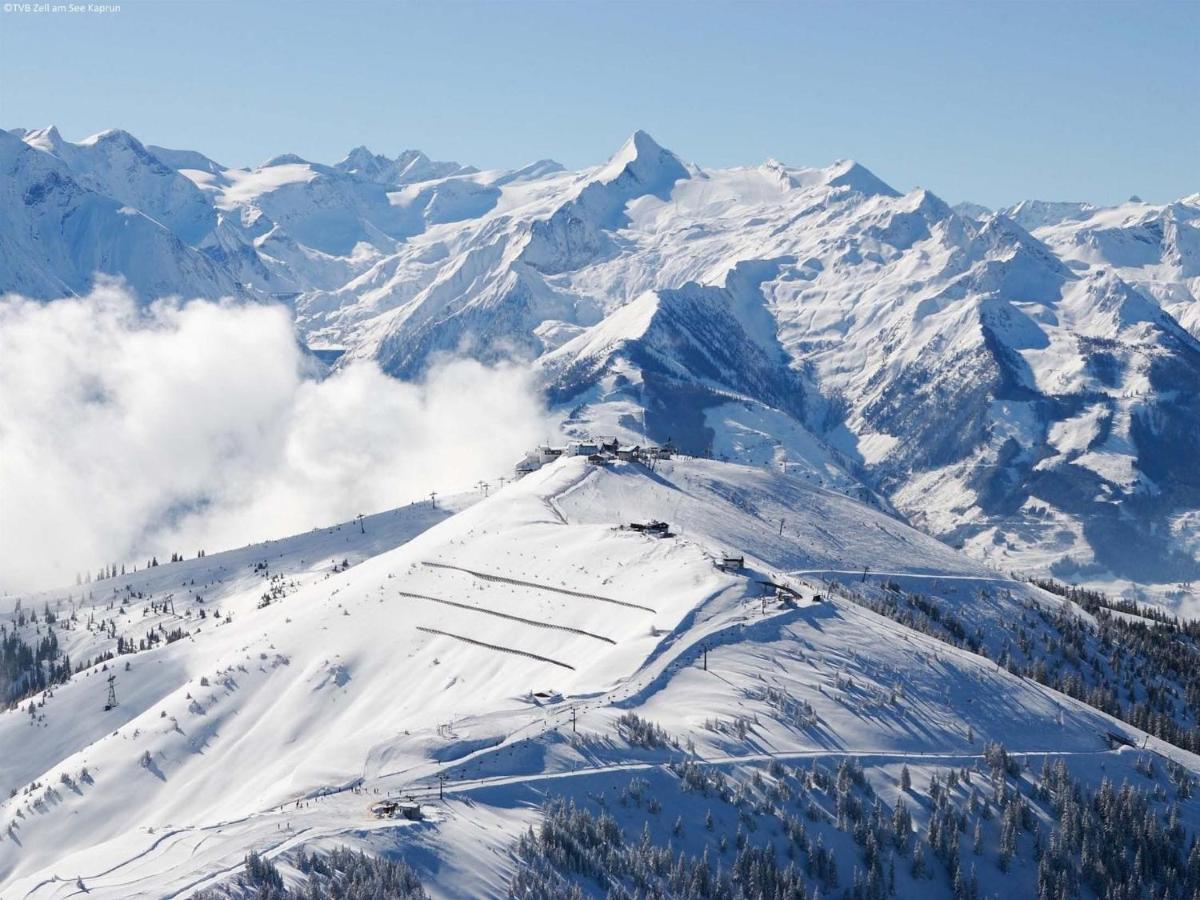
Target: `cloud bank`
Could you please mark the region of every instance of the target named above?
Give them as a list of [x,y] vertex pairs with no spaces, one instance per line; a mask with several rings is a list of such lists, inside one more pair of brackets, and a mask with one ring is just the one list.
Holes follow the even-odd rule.
[[289,311],[283,306],[161,302],[142,309],[118,286],[103,285],[86,298],[40,303],[9,297],[0,302],[0,588],[8,591],[67,585],[77,574],[112,564],[142,564],[151,554],[214,552],[396,506],[436,489],[445,493],[506,472],[522,451],[555,431],[529,374],[515,366],[487,367],[470,360],[446,361],[419,383],[403,383],[385,376],[373,362],[354,362],[322,381],[295,338]]

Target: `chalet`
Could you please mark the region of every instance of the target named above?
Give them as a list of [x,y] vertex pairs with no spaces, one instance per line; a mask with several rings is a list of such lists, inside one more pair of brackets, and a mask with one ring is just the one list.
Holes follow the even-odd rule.
[[615,455],[619,460],[628,461],[634,461],[640,459],[642,455],[641,448],[635,445],[633,446],[618,446],[615,451]]
[[744,567],[744,556],[726,553],[717,561],[717,567],[723,571],[730,572],[736,572],[741,571]]
[[656,537],[664,537],[669,536],[669,524],[661,521],[654,520],[644,523],[631,523],[629,527],[632,530]]
[[577,441],[570,444],[567,449],[566,455],[573,456],[583,456],[588,457],[601,453],[601,448],[597,443],[593,442]]
[[592,453],[587,456],[587,461],[591,464],[601,466],[606,465],[609,461],[610,457],[601,453]]
[[660,445],[651,446],[647,448],[647,453],[658,459],[670,459],[678,453],[678,449],[669,438],[664,444]]

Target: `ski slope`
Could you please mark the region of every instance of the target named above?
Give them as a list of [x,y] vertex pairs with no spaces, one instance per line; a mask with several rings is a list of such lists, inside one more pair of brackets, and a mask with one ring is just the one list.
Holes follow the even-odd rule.
[[[614,789],[639,773],[662,782],[666,761],[686,757],[712,768],[858,757],[880,784],[893,784],[903,761],[924,772],[979,760],[986,741],[1001,740],[1015,753],[1066,758],[1088,776],[1130,768],[1129,754],[1109,749],[1106,731],[1146,737],[1096,710],[862,608],[832,578],[853,585],[864,567],[913,580],[988,624],[1019,616],[1026,602],[1060,606],[1060,599],[1001,577],[873,507],[772,470],[694,459],[598,466],[568,457],[486,497],[453,498],[442,507],[414,506],[281,541],[155,568],[112,580],[113,599],[133,622],[170,592],[188,637],[110,661],[121,705],[104,712],[105,673],[96,666],[51,691],[33,715],[20,709],[0,714],[0,773],[17,793],[0,805],[0,897],[29,898],[90,897],[182,897],[229,877],[252,848],[282,862],[300,848],[350,844],[407,858],[436,897],[503,896],[513,869],[512,842],[533,822],[548,791],[579,796]],[[374,819],[368,807],[382,795],[421,797],[427,815],[419,822]],[[640,745],[620,718],[631,711],[657,724],[668,737],[660,746]],[[627,527],[653,518],[670,522],[672,535],[656,539]],[[726,551],[745,555],[745,569],[725,573],[714,564]],[[1151,739],[1150,745],[1197,772],[1197,759]],[[101,581],[82,610],[109,612]],[[791,588],[792,599],[779,600],[771,582]],[[262,606],[275,574],[283,588]],[[196,618],[219,603],[223,616]]]

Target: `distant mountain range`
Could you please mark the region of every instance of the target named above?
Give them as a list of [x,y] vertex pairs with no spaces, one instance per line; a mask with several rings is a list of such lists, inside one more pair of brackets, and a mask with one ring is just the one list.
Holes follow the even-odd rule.
[[283,154],[253,169],[228,168],[198,153],[150,146],[119,130],[71,144],[51,129],[0,131],[0,289],[47,300],[87,291],[98,272],[121,276],[144,302],[166,295],[280,300],[293,306],[299,333],[328,360],[373,359],[398,378],[418,377],[440,353],[464,353],[485,361],[521,357],[542,371],[548,398],[572,431],[675,443],[685,450],[780,467],[902,514],[913,524],[1003,569],[1051,572],[1069,582],[1158,585],[1160,597],[1184,598],[1183,584],[1200,575],[1200,193],[1163,206],[1133,200],[1116,207],[1030,200],[996,213],[970,203],[952,207],[927,189],[899,193],[856,162],[800,169],[775,162],[724,170],[701,169],[637,132],[603,165],[574,173],[547,159],[514,171],[483,171],[409,150],[392,159],[359,147],[331,167]]

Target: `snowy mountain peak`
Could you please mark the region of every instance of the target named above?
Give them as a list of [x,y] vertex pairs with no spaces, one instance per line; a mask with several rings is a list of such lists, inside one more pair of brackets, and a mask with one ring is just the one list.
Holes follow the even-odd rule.
[[565,167],[559,162],[550,158],[543,158],[509,173],[509,180],[538,178],[558,173],[565,171]]
[[910,211],[920,213],[931,221],[940,220],[953,215],[953,211],[947,203],[931,191],[925,188],[917,188],[904,196],[904,204]]
[[215,175],[220,175],[229,168],[198,152],[189,150],[176,150],[154,145],[146,145],[147,150],[169,167],[177,171],[185,169],[209,173]]
[[831,187],[845,187],[851,190],[868,196],[879,195],[890,197],[899,197],[900,193],[884,182],[867,168],[852,160],[840,160],[828,169],[829,176],[827,182]]
[[603,183],[614,183],[624,176],[628,176],[645,186],[648,193],[657,193],[672,186],[676,181],[690,177],[690,173],[675,154],[661,146],[644,130],[636,130],[621,147],[596,174],[596,181]]
[[346,157],[332,167],[337,170],[375,183],[387,185],[401,185],[443,178],[455,175],[471,174],[477,171],[474,167],[465,166],[453,161],[435,161],[422,151],[415,149],[404,150],[394,159],[372,152],[364,145],[351,150]]
[[1104,316],[1109,328],[1116,332],[1128,327],[1142,323],[1156,324],[1173,331],[1176,327],[1158,305],[1111,272],[1102,270],[1089,273],[1088,284],[1089,313]]
[[527,263],[545,274],[555,274],[579,268],[610,253],[614,247],[608,233],[627,224],[626,211],[628,204],[639,198],[651,196],[667,202],[677,182],[691,178],[691,173],[674,154],[660,146],[645,131],[636,131],[604,165],[576,184],[574,195],[558,206],[549,217],[534,222],[521,258]]
[[374,180],[384,173],[391,173],[395,167],[395,161],[390,159],[385,156],[374,153],[363,144],[349,151],[345,158],[334,164],[333,168],[347,173]]
[[[812,184],[809,177],[798,177],[795,171],[779,160],[771,157],[757,167],[759,171],[763,173],[772,181],[778,184],[783,190],[788,191],[800,186]],[[806,171],[803,176],[810,176],[814,173]]]
[[352,171],[376,164],[378,160],[385,158],[375,155],[366,145],[359,145],[349,151],[343,159],[334,164],[334,168]]
[[257,168],[262,169],[286,165],[309,165],[308,161],[293,153],[287,153],[272,157],[260,164]]
[[91,146],[102,143],[108,142],[130,144],[138,144],[140,147],[140,142],[127,131],[120,129],[107,129],[89,136],[78,142],[82,146]]
[[665,148],[658,144],[648,132],[639,129],[633,132],[618,151],[610,159],[609,163],[622,168],[639,157],[649,157],[665,152]]
[[335,167],[341,167],[345,164],[356,165],[360,165],[383,158],[376,155],[369,148],[364,145],[360,145],[350,150],[344,159],[335,165]]
[[51,125],[47,127],[27,130],[22,129],[20,136],[26,144],[57,155],[60,148],[66,143],[56,126]]
[[977,220],[983,220],[995,214],[991,208],[984,205],[970,201],[963,201],[953,205],[952,208],[957,214],[966,218]]

